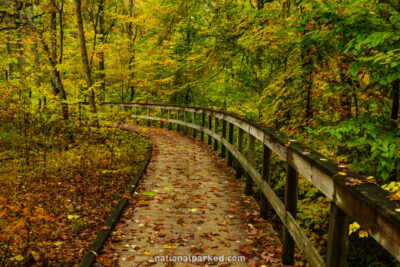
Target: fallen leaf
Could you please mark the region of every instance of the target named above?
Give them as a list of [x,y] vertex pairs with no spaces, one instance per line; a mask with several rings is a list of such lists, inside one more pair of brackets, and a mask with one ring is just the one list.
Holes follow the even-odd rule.
[[147,206],[149,206],[149,203],[148,202],[144,200],[140,200],[138,204],[139,204],[140,207]]

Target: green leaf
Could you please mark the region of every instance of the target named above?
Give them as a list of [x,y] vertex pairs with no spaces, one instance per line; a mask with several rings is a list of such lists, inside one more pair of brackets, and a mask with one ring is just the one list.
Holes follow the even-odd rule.
[[155,192],[143,192],[142,195],[147,196],[157,196],[157,193]]

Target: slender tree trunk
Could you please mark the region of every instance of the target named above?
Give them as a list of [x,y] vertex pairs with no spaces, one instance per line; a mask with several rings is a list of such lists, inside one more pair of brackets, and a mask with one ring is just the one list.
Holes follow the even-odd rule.
[[[34,60],[35,80],[35,84],[36,90],[40,90],[39,89],[41,85],[40,69],[41,71],[40,64],[40,59],[38,49],[37,34],[36,34],[32,25],[30,25],[30,32],[33,39],[31,50],[34,56]],[[31,20],[33,20],[34,14],[34,4],[32,3],[30,10],[30,16]],[[41,96],[39,96],[39,108],[40,110],[41,106],[42,101]]]
[[[135,87],[131,84],[133,79],[134,79],[135,73],[133,69],[134,69],[135,61],[135,50],[134,45],[136,40],[138,29],[137,31],[137,26],[135,26],[135,33],[133,33],[133,24],[129,21],[126,25],[126,29],[128,36],[131,41],[129,45],[132,56],[129,63],[129,69],[131,72],[129,84],[130,93],[130,97],[129,102],[132,102],[134,98],[135,92]],[[132,18],[136,17],[135,16],[135,12],[136,0],[129,0],[129,16]]]
[[356,92],[356,87],[353,87],[353,94],[355,109],[355,117],[357,118],[359,115],[359,111],[358,100]]
[[24,50],[24,46],[22,42],[22,37],[20,33],[18,35],[18,65],[21,76],[24,74],[25,59]]
[[[7,35],[7,46],[6,44],[7,52],[8,56],[11,56],[12,52],[11,44],[10,39]],[[13,71],[13,65],[14,64],[10,63],[8,65],[8,73],[6,73],[6,80],[8,80],[8,78],[12,75]]]
[[[105,100],[105,65],[104,52],[100,50],[99,55],[100,59],[99,64],[99,77],[101,82],[100,87],[100,102],[104,102]],[[104,13],[104,1],[100,0],[99,7],[99,31],[100,35],[99,40],[102,46],[105,42],[105,34]]]
[[40,70],[41,70],[40,65],[40,59],[38,51],[37,37],[34,34],[34,40],[32,46],[32,51],[34,55],[34,68],[36,73],[35,76],[35,84],[36,88],[40,88],[41,84]]
[[53,5],[50,20],[50,28],[51,30],[50,39],[51,57],[53,69],[53,82],[52,80],[53,88],[53,94],[57,96],[60,92],[60,85],[59,87],[57,76],[58,76],[57,69],[53,66],[56,66],[57,52],[57,32],[56,15],[56,11],[54,7]]
[[61,102],[62,112],[64,120],[69,120],[69,110],[67,105],[65,102],[67,99],[66,92],[64,88],[60,72],[57,69],[57,59],[58,55],[57,50],[57,20],[56,5],[54,1],[52,1],[53,7],[51,14],[51,42],[51,52],[50,54],[52,63],[53,71],[53,77],[52,82],[54,95],[61,95],[62,104]]
[[22,80],[25,75],[24,73],[25,61],[24,45],[22,40],[22,36],[20,31],[17,31],[17,35],[18,53],[18,67],[20,74]]
[[77,25],[78,25],[80,44],[81,52],[81,56],[83,65],[85,78],[86,82],[88,88],[90,88],[89,95],[89,104],[94,114],[96,111],[95,99],[95,95],[92,85],[91,72],[89,64],[86,46],[85,34],[83,25],[81,7],[81,0],[75,0],[76,10]]

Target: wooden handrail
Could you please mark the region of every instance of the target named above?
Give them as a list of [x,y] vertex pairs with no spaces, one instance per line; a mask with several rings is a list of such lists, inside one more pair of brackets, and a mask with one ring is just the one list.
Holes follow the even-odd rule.
[[[400,262],[400,213],[395,210],[400,210],[400,203],[387,199],[388,192],[373,184],[363,183],[357,186],[346,185],[346,180],[355,178],[362,181],[366,180],[353,172],[348,172],[344,175],[343,170],[336,164],[322,155],[309,149],[298,142],[278,133],[251,120],[233,113],[205,108],[158,104],[122,103],[103,103],[102,106],[115,106],[143,108],[147,108],[147,115],[132,114],[133,117],[150,121],[167,121],[171,130],[171,123],[176,124],[179,132],[179,126],[183,126],[187,134],[187,127],[200,132],[202,142],[206,133],[209,137],[207,144],[211,145],[211,139],[214,139],[214,149],[218,149],[218,143],[228,151],[228,164],[232,166],[232,156],[241,164],[236,173],[239,177],[242,168],[251,180],[247,180],[248,188],[254,181],[264,194],[261,203],[261,216],[265,216],[265,210],[269,207],[273,208],[285,226],[285,233],[283,260],[283,264],[293,264],[294,247],[292,242],[295,242],[311,266],[341,266],[345,264],[347,255],[348,233],[348,226],[350,218],[356,221],[379,243]],[[328,256],[325,262],[295,220],[297,200],[297,174],[302,175],[331,200],[331,209],[329,217]],[[288,164],[285,205],[279,198],[268,184],[270,177],[270,160],[271,152],[275,153]],[[259,173],[252,164],[254,156],[254,142],[253,138],[260,141],[264,146],[263,175]],[[251,141],[247,156],[243,155],[243,133],[248,133]],[[196,120],[189,122],[186,117],[188,112],[195,114],[201,114],[201,125],[196,124]],[[160,117],[151,116],[150,109],[168,110],[168,118],[162,118],[162,112],[158,112]],[[238,148],[233,143],[233,134],[234,126],[238,128]],[[218,125],[223,125],[222,136],[218,132]],[[229,124],[228,141],[226,137],[226,124]],[[177,111],[177,118],[173,118],[171,111]],[[179,114],[182,110],[185,115],[183,121]],[[216,128],[212,130],[212,119]],[[208,116],[208,124],[206,127],[206,118]]]

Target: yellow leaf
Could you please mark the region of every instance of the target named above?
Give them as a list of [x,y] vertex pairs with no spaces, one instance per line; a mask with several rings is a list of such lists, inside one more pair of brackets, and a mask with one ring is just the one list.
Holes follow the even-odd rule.
[[40,256],[39,253],[35,252],[36,251],[31,251],[31,254],[35,260],[35,261],[39,261],[40,260]]
[[362,230],[359,232],[359,237],[362,238],[368,238],[368,233],[366,231]]
[[344,175],[342,176],[346,175],[346,173],[341,171],[337,173],[340,175]]
[[360,225],[356,222],[355,222],[349,225],[349,235],[350,235],[355,232],[360,228]]
[[20,262],[24,260],[24,257],[22,255],[18,255],[14,257],[16,261],[19,261]]
[[56,246],[61,246],[63,243],[63,241],[60,241],[52,243]]
[[164,248],[169,249],[173,248],[172,247],[172,246],[166,244],[165,246],[164,244]]

